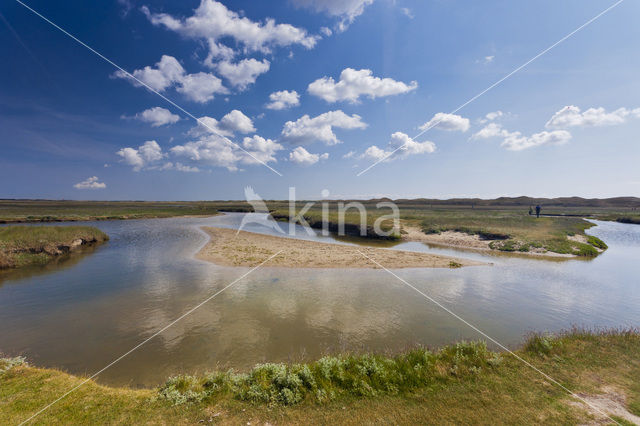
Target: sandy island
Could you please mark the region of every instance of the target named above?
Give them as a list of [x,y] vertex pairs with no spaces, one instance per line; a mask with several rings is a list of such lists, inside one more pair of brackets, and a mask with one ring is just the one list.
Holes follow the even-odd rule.
[[380,268],[375,263],[365,257],[362,253],[387,268],[447,268],[463,266],[483,265],[484,263],[463,259],[431,254],[380,248],[365,247],[326,243],[274,236],[222,228],[205,227],[201,228],[210,236],[210,242],[197,254],[197,258],[225,266],[256,266],[281,250],[280,254],[269,261],[265,266],[295,268]]

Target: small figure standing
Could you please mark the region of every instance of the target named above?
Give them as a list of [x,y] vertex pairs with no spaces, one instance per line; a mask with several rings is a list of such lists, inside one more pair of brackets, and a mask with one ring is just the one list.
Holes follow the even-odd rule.
[[533,208],[531,205],[529,208],[529,214],[530,216],[533,215]]
[[538,205],[535,207],[536,213],[536,217],[538,218],[540,217],[541,207],[542,206]]

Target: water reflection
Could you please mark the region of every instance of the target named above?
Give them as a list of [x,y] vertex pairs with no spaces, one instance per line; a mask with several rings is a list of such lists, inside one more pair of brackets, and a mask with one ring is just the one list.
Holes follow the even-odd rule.
[[[333,350],[398,350],[417,343],[435,346],[463,339],[478,339],[479,335],[382,270],[335,270],[263,268],[248,276],[99,376],[100,382],[138,386],[156,385],[169,375],[181,372],[196,373],[218,367],[247,368],[257,362],[315,358]],[[242,220],[241,213],[217,217],[142,220],[94,223],[111,236],[110,243],[50,274],[10,278],[0,289],[0,350],[10,355],[24,354],[36,365],[59,367],[78,374],[93,373],[246,272],[245,268],[222,267],[192,258],[208,239],[199,229],[203,224],[236,228]],[[591,262],[566,261],[554,262],[430,247],[415,243],[399,244],[397,248],[457,255],[493,262],[494,266],[455,269],[407,269],[395,271],[403,278],[505,344],[514,345],[530,330],[558,330],[575,324],[589,326],[631,326],[640,324],[638,280],[640,249],[640,226],[601,222],[590,231],[606,241],[611,249]],[[332,242],[332,237],[310,236],[301,231],[299,238]],[[269,233],[268,229],[253,224],[248,230]]]

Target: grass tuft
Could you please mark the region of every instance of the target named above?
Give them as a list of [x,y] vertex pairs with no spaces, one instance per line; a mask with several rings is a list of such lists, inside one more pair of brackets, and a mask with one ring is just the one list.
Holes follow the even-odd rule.
[[587,236],[587,239],[588,243],[595,247],[599,249],[604,250],[608,249],[608,248],[607,244],[597,237],[593,236]]
[[544,334],[532,334],[527,340],[524,345],[523,350],[526,352],[540,356],[546,356],[550,355],[553,349],[561,343],[558,339],[550,335]]
[[499,355],[488,350],[484,342],[463,342],[446,347],[435,353],[421,347],[392,358],[371,354],[359,355],[327,356],[308,364],[296,364],[270,363],[257,365],[249,373],[241,374],[231,371],[210,373],[200,378],[192,376],[181,376],[170,378],[158,391],[158,398],[166,400],[175,405],[213,400],[222,396],[229,396],[240,401],[284,405],[294,405],[306,400],[322,403],[342,397],[370,397],[403,394],[417,388],[480,374],[485,370],[499,364]]
[[20,366],[26,364],[26,358],[22,356],[19,356],[11,358],[0,358],[0,376],[5,373],[10,371],[15,367]]

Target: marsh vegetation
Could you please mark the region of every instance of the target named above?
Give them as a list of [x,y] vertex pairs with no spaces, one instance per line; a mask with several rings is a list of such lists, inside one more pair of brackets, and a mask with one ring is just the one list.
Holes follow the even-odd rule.
[[0,270],[6,269],[19,268],[32,265],[43,265],[60,256],[66,255],[86,245],[93,245],[102,243],[110,239],[105,233],[93,227],[83,226],[7,226],[0,228]]

